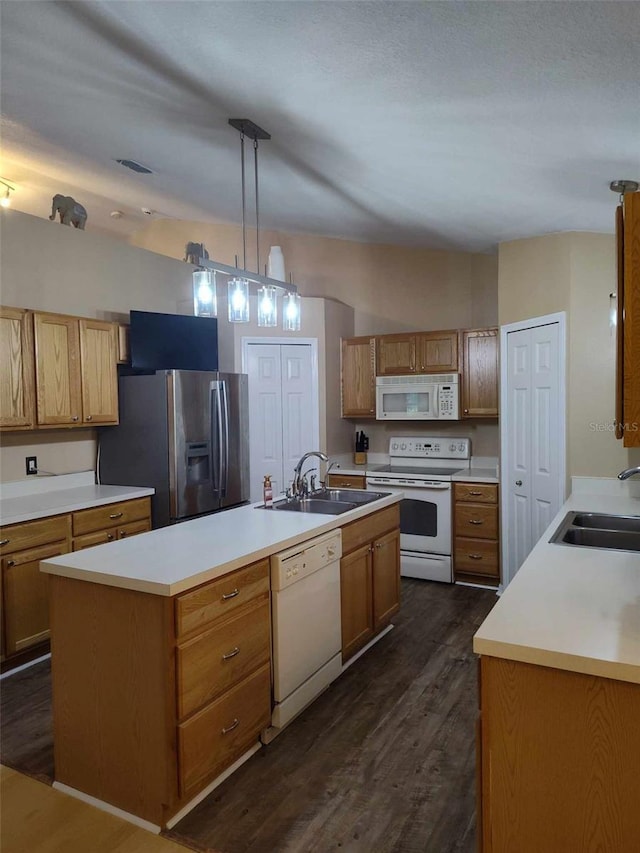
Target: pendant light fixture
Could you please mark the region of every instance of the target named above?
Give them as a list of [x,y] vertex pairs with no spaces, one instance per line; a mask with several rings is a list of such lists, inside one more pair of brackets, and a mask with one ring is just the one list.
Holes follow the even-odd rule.
[[277,299],[275,286],[264,286],[258,289],[258,326],[265,327],[273,327],[277,326]]
[[300,305],[301,299],[298,293],[288,292],[284,294],[283,304],[283,330],[288,331],[300,331],[301,314]]
[[6,188],[4,195],[0,199],[0,206],[7,208],[11,205],[11,201],[10,192],[15,191],[15,187],[8,183],[2,179],[0,179],[0,183]]
[[215,270],[204,269],[201,268],[192,272],[194,309],[195,316],[217,317],[216,277]]
[[234,277],[228,281],[228,318],[230,322],[237,323],[244,323],[249,322],[250,317],[249,310],[249,282],[246,278]]

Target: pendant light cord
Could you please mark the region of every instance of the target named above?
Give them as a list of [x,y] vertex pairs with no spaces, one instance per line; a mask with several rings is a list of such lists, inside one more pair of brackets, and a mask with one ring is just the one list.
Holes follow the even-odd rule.
[[242,197],[242,231],[243,253],[243,269],[246,269],[246,237],[245,214],[245,170],[244,137],[244,132],[241,132],[240,136],[241,142],[241,175]]
[[257,138],[254,138],[254,159],[255,181],[255,195],[256,217],[256,272],[260,275],[260,259],[259,236],[259,200],[258,177],[258,142]]

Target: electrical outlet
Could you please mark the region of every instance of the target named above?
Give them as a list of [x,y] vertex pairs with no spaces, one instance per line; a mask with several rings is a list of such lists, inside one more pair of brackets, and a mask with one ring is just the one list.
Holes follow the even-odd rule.
[[37,457],[35,456],[25,457],[26,465],[26,475],[34,475],[38,473]]

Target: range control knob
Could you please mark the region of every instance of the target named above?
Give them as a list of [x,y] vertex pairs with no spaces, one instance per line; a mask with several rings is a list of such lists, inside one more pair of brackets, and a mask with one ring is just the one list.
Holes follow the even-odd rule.
[[400,446],[401,451],[402,450],[405,450],[407,446],[406,443],[403,442]]
[[449,449],[451,452],[455,452],[456,448],[456,446],[455,444],[451,444],[449,448]]
[[465,447],[464,443],[460,443],[458,447],[458,448],[460,452],[464,452],[465,448]]

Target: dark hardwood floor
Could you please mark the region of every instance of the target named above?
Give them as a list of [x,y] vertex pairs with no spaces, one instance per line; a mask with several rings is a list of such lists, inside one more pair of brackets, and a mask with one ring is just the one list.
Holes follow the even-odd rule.
[[401,613],[394,620],[396,627],[357,662],[275,740],[260,751],[177,825],[171,837],[197,839],[199,843],[224,853],[290,853],[342,851],[346,853],[443,853],[475,850],[475,721],[477,714],[477,663],[472,651],[472,635],[498,599],[492,591],[403,579]]
[[[472,636],[497,600],[494,591],[402,579],[402,610],[394,621],[396,627],[360,659],[276,739],[261,750],[166,835],[195,849],[234,853],[393,853],[473,853],[475,849],[475,721],[477,713],[476,659],[472,651]],[[46,661],[1,682],[2,739],[1,762],[45,780],[53,774],[49,665]]]

